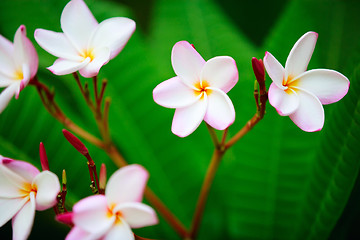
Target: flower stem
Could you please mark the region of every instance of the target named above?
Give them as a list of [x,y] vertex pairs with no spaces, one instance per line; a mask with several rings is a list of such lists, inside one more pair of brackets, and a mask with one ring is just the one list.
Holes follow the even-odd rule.
[[206,123],[206,125],[210,134],[212,140],[214,144],[215,148],[219,148],[220,144],[214,128],[210,126],[210,125]]
[[204,180],[203,183],[197,203],[193,217],[190,233],[190,239],[195,239],[197,235],[199,227],[203,214],[210,189],[220,162],[226,150],[216,149],[215,149],[209,166]]
[[234,145],[234,144],[250,131],[262,118],[256,113],[244,126],[241,130],[228,141],[225,145],[225,149],[227,149]]
[[[50,92],[46,85],[41,83],[36,80],[31,83],[36,86],[36,87],[44,105],[51,115],[60,122],[67,128],[79,136],[96,146],[104,150],[107,154],[118,167],[122,167],[127,165],[126,161],[112,141],[108,129],[108,113],[110,100],[105,100],[104,113],[98,112],[92,107],[94,105],[89,105],[89,108],[93,111],[97,124],[102,136],[102,140],[97,138],[78,126],[65,116],[54,100],[54,94]],[[159,212],[175,231],[182,237],[188,236],[188,231],[175,215],[174,215],[149,187],[146,187],[144,194],[149,203]],[[74,73],[74,77],[78,83],[80,88],[83,89],[79,80],[79,76]],[[86,97],[85,91],[81,90],[82,94]],[[99,94],[103,97],[103,91]],[[98,182],[95,178],[93,182]],[[87,100],[88,104],[92,102]],[[104,89],[106,84],[105,83],[103,87]]]

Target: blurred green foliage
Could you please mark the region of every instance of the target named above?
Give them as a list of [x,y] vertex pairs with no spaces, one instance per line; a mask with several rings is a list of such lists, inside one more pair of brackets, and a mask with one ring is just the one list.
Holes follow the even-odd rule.
[[[212,153],[212,144],[204,123],[189,137],[182,139],[172,134],[170,129],[173,110],[162,108],[152,101],[152,90],[159,83],[174,76],[170,60],[171,47],[178,41],[186,40],[194,44],[199,53],[206,59],[220,55],[230,55],[236,60],[239,71],[239,82],[229,94],[235,106],[237,118],[229,130],[230,135],[235,134],[255,112],[253,97],[253,83],[255,79],[251,69],[251,57],[262,58],[265,51],[269,51],[283,64],[292,46],[301,35],[310,30],[320,34],[309,68],[326,68],[338,70],[348,77],[351,83],[349,94],[340,102],[325,107],[326,119],[324,129],[316,133],[306,133],[297,128],[289,118],[279,116],[269,104],[264,119],[227,153],[221,164],[209,197],[198,239],[352,239],[360,237],[359,229],[354,223],[360,218],[360,184],[358,178],[360,154],[360,100],[358,96],[360,89],[360,32],[358,28],[360,21],[360,3],[356,1],[325,0],[313,1],[309,0],[245,1],[182,0],[124,1],[85,0],[99,22],[113,16],[127,16],[133,18],[138,24],[137,30],[121,54],[101,69],[100,77],[109,79],[107,95],[111,97],[110,124],[113,139],[128,161],[144,165],[151,174],[149,185],[186,226],[190,225],[199,190]],[[60,176],[62,169],[66,169],[68,177],[68,199],[69,207],[79,199],[91,194],[85,159],[68,144],[61,133],[62,126],[45,111],[34,88],[28,86],[16,101],[12,101],[0,117],[0,153],[5,156],[28,161],[39,167],[38,144],[43,141],[47,150],[51,170]],[[40,48],[34,40],[33,33],[36,28],[41,28],[60,31],[60,14],[68,0],[1,0],[0,5],[0,33],[11,40],[20,23],[26,25],[28,35],[37,49],[40,59],[38,78],[55,89],[56,99],[64,110],[75,122],[95,135],[99,135],[94,121],[79,93],[75,81],[69,76],[54,76],[45,68],[51,65],[55,58]],[[49,210],[37,214],[34,228],[30,239],[63,239],[69,229],[51,220],[55,214]],[[160,225],[134,231],[141,236],[160,239],[179,239],[174,232],[161,217]],[[117,169],[110,159],[99,149],[87,144],[93,158],[99,166],[103,162],[108,166],[108,176]],[[10,223],[0,230],[1,239],[9,239],[11,234]]]

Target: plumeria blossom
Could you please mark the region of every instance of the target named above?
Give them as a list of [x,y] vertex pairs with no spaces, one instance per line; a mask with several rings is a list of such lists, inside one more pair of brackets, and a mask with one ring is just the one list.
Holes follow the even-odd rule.
[[0,113],[2,112],[14,95],[17,99],[20,92],[37,73],[38,65],[38,56],[32,43],[26,36],[26,29],[24,25],[21,25],[17,30],[15,34],[14,43],[12,43],[1,35],[0,36],[0,88],[5,88],[0,95]]
[[226,93],[234,87],[238,80],[238,71],[234,59],[227,56],[219,56],[206,61],[199,54],[192,45],[185,41],[180,41],[173,46],[171,58],[173,68],[177,76],[165,81],[161,83],[154,89],[153,94],[154,101],[160,105],[169,108],[176,108],[172,124],[172,132],[181,137],[189,136],[200,124],[203,120],[215,129],[223,130],[233,123],[235,119],[235,111],[232,102]]
[[102,66],[112,59],[122,50],[133,33],[135,29],[135,21],[124,17],[116,17],[105,20],[99,24],[92,14],[83,0],[71,0],[65,7],[61,16],[61,27],[64,33],[60,33],[42,29],[35,30],[35,38],[39,45],[47,51],[58,58],[48,69],[56,75],[63,75],[79,71],[82,76],[90,78],[96,76]]
[[267,52],[264,58],[264,63],[267,73],[273,81],[269,89],[269,101],[271,105],[275,107],[278,113],[282,116],[289,116],[294,123],[301,129],[308,132],[318,131],[321,130],[324,124],[324,110],[322,105],[336,102],[343,98],[348,91],[350,82],[346,77],[337,71],[325,69],[315,69],[306,71],[317,41],[318,34],[314,32],[308,32],[301,37],[294,45],[286,61],[285,68],[275,59],[273,55]]
[[57,176],[53,173],[49,171],[45,171],[41,172],[32,165],[26,162],[5,158],[0,155],[0,227],[2,226],[12,218],[13,238],[17,240],[27,239],[30,233],[33,223],[35,214],[35,210],[45,210],[52,207],[56,204],[56,199],[60,189],[60,184]]
[[158,224],[158,220],[155,211],[147,205],[141,203],[145,186],[148,178],[148,173],[142,166],[136,165],[129,165],[118,170],[111,176],[105,190],[105,195],[99,195],[91,196],[81,200],[74,205],[72,219],[74,226],[66,238],[67,240],[96,239],[117,240],[119,239],[130,240],[135,238],[130,228],[137,228]]

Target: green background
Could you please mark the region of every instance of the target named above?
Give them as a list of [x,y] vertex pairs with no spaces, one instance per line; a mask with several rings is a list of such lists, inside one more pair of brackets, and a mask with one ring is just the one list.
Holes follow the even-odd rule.
[[[99,22],[109,17],[126,16],[137,21],[137,30],[121,53],[101,69],[99,77],[109,79],[106,95],[111,96],[110,119],[111,132],[114,141],[129,163],[140,163],[150,171],[149,185],[186,226],[190,225],[198,194],[213,148],[210,138],[204,123],[189,137],[182,139],[172,134],[170,130],[173,111],[159,106],[152,100],[152,91],[157,84],[174,76],[170,60],[171,47],[178,41],[186,40],[194,44],[199,53],[207,60],[215,56],[226,55],[235,58],[239,72],[239,82],[229,93],[236,110],[236,120],[229,130],[229,135],[234,135],[254,113],[253,88],[254,78],[251,67],[251,57],[263,58],[265,51],[270,51],[283,65],[293,44],[307,31],[319,32],[319,38],[308,69],[327,68],[339,71],[348,77],[351,83],[349,93],[340,102],[324,107],[326,119],[323,131],[314,133],[306,133],[297,128],[288,117],[280,117],[269,104],[264,119],[226,154],[221,164],[212,187],[199,233],[199,239],[353,239],[360,238],[359,226],[355,223],[360,217],[360,182],[358,178],[360,155],[360,55],[360,3],[356,1],[321,0],[317,1],[286,0],[266,1],[197,0],[189,1],[182,0],[122,1],[86,0],[87,4]],[[47,151],[51,170],[60,176],[62,169],[66,169],[68,177],[68,199],[69,207],[79,199],[90,195],[89,180],[85,159],[70,146],[61,133],[62,126],[45,111],[35,89],[31,86],[22,91],[18,100],[13,100],[0,116],[0,155],[28,161],[40,167],[38,149],[39,142],[44,142]],[[11,40],[20,23],[26,25],[28,35],[38,51],[40,62],[38,74],[39,80],[55,88],[57,101],[73,121],[99,137],[95,122],[87,109],[74,80],[69,76],[54,76],[46,69],[56,58],[41,49],[34,40],[33,33],[37,27],[60,32],[60,15],[67,0],[1,0],[0,5],[0,34]],[[54,213],[49,210],[36,213],[36,218],[30,239],[63,239],[69,229],[53,221]],[[160,225],[134,230],[140,236],[159,239],[180,239],[160,216]],[[97,164],[106,163],[109,175],[117,169],[105,153],[87,143],[93,158]],[[11,226],[9,222],[0,232],[0,239],[11,239]],[[267,86],[272,81],[268,77]]]

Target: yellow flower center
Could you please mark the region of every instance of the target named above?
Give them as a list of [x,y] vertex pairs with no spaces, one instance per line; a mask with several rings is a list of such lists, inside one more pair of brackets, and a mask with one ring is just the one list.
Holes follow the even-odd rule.
[[297,91],[298,81],[300,79],[295,79],[294,81],[294,77],[291,75],[290,74],[286,80],[284,77],[282,85],[286,88],[285,91],[288,94],[292,94]]
[[22,70],[17,70],[14,74],[14,80],[23,80],[24,77],[23,74]]
[[21,195],[26,196],[30,196],[30,193],[33,192],[34,192],[34,193],[36,197],[37,190],[37,186],[35,185],[33,185],[29,183],[24,183],[23,187],[19,189]]
[[95,57],[93,51],[93,49],[85,49],[81,54],[81,56],[85,59],[89,57],[91,62]]
[[114,216],[115,216],[115,222],[113,223],[117,224],[121,224],[122,222],[121,218],[122,218],[123,215],[122,215],[121,211],[118,211],[114,213],[115,204],[112,204],[108,209],[107,213],[107,217],[110,218]]
[[200,82],[200,81],[196,83],[195,83],[194,87],[195,85],[196,90],[194,90],[194,91],[197,96],[201,94],[201,97],[199,98],[203,99],[205,94],[209,95],[212,91],[212,90],[208,88],[210,86],[208,82],[204,80]]

